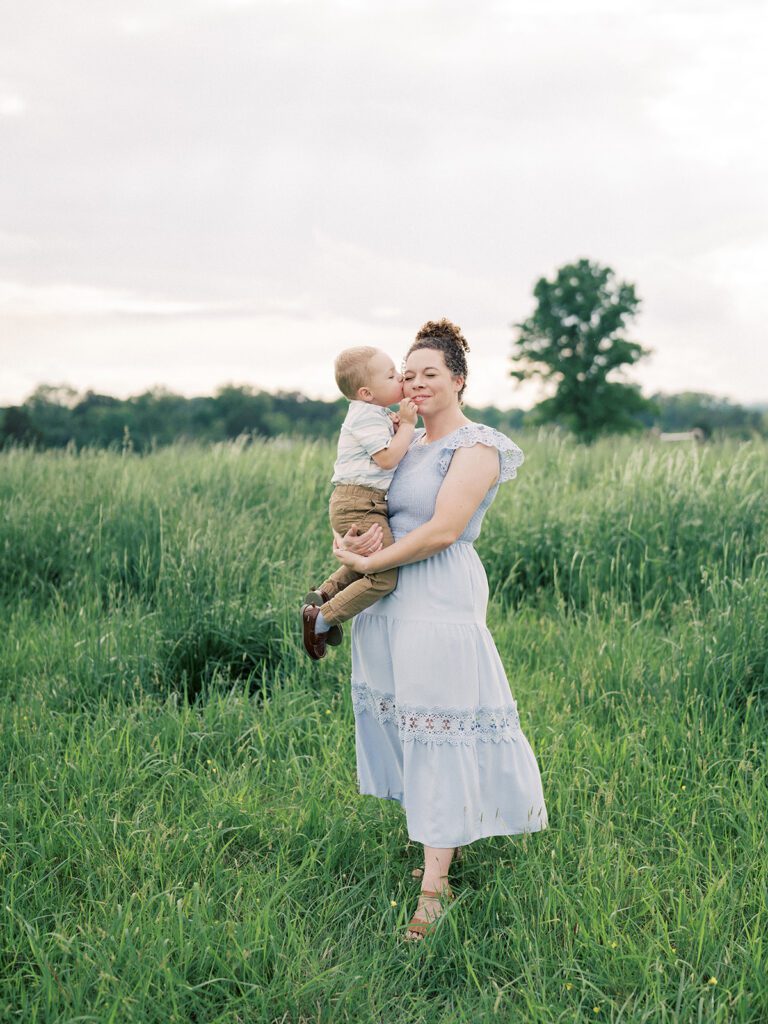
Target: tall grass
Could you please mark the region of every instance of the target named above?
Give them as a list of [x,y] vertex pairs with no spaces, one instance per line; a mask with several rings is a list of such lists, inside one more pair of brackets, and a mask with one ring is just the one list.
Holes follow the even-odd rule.
[[588,450],[544,433],[520,439],[527,461],[488,513],[478,548],[492,584],[491,625],[543,775],[551,828],[541,835],[473,843],[452,879],[459,898],[433,941],[415,947],[399,940],[417,898],[410,871],[419,861],[397,805],[357,795],[348,643],[317,665],[309,662],[299,644],[297,599],[331,564],[326,508],[333,451],[328,444],[181,445],[149,454],[5,452],[0,458],[0,716],[3,793],[0,828],[3,910],[0,1021],[478,1021],[760,1021],[768,1019],[765,709],[768,704],[768,446],[759,441],[668,451],[648,441],[602,442]]

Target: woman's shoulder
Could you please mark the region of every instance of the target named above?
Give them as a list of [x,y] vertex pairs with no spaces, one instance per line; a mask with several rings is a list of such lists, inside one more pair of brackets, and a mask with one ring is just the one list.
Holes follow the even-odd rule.
[[447,472],[454,452],[460,448],[468,448],[479,444],[494,448],[498,451],[500,462],[500,483],[514,478],[518,467],[524,462],[524,454],[517,444],[499,430],[482,423],[468,422],[446,437],[441,447],[440,468],[443,473]]

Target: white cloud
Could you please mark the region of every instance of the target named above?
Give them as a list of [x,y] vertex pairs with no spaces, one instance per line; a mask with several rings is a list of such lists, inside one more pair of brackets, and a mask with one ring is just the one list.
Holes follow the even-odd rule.
[[[147,364],[117,373],[177,387],[192,386],[185,346],[217,329],[204,376],[219,382],[218,354],[229,350],[232,369],[248,364],[249,331],[271,339],[261,365],[266,379],[335,391],[327,369],[344,333],[405,343],[425,319],[446,314],[461,323],[478,353],[473,375],[477,400],[516,401],[505,373],[512,323],[531,312],[534,281],[580,255],[598,259],[635,284],[645,304],[632,333],[656,351],[636,377],[682,390],[695,378],[745,398],[763,388],[765,365],[753,345],[765,322],[764,282],[768,265],[768,209],[764,192],[768,146],[762,124],[768,94],[761,53],[768,23],[764,4],[702,0],[620,2],[613,0],[459,3],[452,0],[397,0],[389,5],[335,1],[144,0],[131,4],[47,3],[45,20],[18,4],[3,18],[1,98],[26,103],[26,116],[8,115],[0,122],[0,145],[13,145],[0,190],[0,297],[14,324],[14,360],[25,360],[55,320],[66,331],[68,356],[82,381],[88,373],[77,346],[113,327]],[[45,346],[35,356],[39,379],[51,378],[62,362],[46,363]],[[317,358],[298,341],[308,332],[323,349]],[[723,368],[720,352],[725,337],[737,358]],[[99,375],[113,355],[108,345],[92,368]]]
[[3,315],[18,318],[48,316],[58,317],[87,315],[100,317],[107,315],[123,314],[137,316],[176,316],[184,314],[208,314],[223,311],[219,308],[204,304],[173,301],[154,301],[128,292],[65,284],[55,284],[43,286],[31,286],[20,282],[0,281],[0,311]]
[[11,118],[19,117],[25,113],[26,109],[26,104],[24,100],[20,95],[11,93],[0,94],[0,117]]

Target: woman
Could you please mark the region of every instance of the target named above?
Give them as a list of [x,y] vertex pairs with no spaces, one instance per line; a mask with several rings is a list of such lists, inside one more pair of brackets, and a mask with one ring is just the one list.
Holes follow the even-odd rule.
[[472,544],[501,481],[512,479],[524,458],[519,448],[499,431],[467,420],[460,406],[467,376],[466,342],[457,326],[444,319],[423,325],[406,357],[403,390],[417,405],[424,424],[400,464],[389,490],[389,516],[395,543],[368,556],[353,551],[349,538],[335,537],[334,552],[340,561],[361,574],[401,566],[396,590],[354,618],[352,633],[352,681],[359,792],[399,801],[405,810],[410,838],[425,845],[421,897],[405,938],[422,939],[453,895],[446,878],[455,849],[484,837],[539,831],[548,823],[537,760],[520,726],[515,702],[496,648],[485,623],[488,589],[486,574]]

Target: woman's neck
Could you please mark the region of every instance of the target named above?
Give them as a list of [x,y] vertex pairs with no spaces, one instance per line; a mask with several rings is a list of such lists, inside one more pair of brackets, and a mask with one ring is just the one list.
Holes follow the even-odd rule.
[[457,405],[432,415],[422,417],[425,429],[424,442],[430,443],[452,433],[464,424],[471,422],[464,414],[460,407]]

